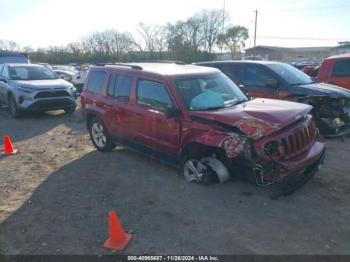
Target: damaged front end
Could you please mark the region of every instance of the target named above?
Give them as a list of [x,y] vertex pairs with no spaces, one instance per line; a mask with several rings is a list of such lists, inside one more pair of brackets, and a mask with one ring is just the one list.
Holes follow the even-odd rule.
[[317,125],[320,130],[321,134],[327,137],[340,137],[346,135],[350,133],[350,99],[343,97],[318,96],[316,97],[309,97],[303,101],[313,106],[313,114]]
[[303,118],[298,120],[294,123],[280,129],[276,126],[265,121],[253,119],[245,119],[237,121],[232,127],[222,126],[218,123],[210,122],[211,127],[215,127],[203,137],[200,142],[223,149],[225,153],[227,168],[232,176],[247,179],[255,183],[260,186],[267,186],[275,183],[279,183],[285,185],[291,185],[287,188],[284,188],[284,192],[292,192],[311,178],[316,172],[323,161],[325,153],[325,145],[324,140],[320,135],[314,123],[311,115],[307,115]]

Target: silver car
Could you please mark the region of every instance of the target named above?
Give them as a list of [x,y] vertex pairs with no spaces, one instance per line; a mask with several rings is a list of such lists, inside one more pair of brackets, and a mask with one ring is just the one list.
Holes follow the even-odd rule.
[[53,71],[41,65],[33,64],[0,64],[0,104],[8,105],[11,115],[16,118],[20,116],[25,111],[43,111],[64,109],[66,113],[71,113],[75,111],[76,105],[76,89],[72,84],[62,79]]

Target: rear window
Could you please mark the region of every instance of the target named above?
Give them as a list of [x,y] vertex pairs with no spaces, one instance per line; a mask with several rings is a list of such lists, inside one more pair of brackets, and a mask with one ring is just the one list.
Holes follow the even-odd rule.
[[337,77],[350,77],[350,60],[346,60],[344,61],[340,61],[336,62],[333,68],[332,76]]
[[130,96],[131,89],[132,83],[132,77],[127,75],[120,75],[114,74],[112,75],[111,75],[108,87],[108,95],[116,98],[122,100],[128,101]]
[[103,89],[103,86],[105,78],[106,73],[102,71],[92,71],[90,75],[87,86],[87,90],[91,91],[92,92],[101,94]]

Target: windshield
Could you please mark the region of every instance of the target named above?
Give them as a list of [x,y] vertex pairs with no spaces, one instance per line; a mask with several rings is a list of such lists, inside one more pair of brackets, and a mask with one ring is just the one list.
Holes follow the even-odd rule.
[[41,67],[27,66],[29,67],[23,66],[17,66],[13,67],[10,67],[9,71],[10,73],[10,79],[13,80],[44,80],[57,79],[59,78],[57,74],[49,69],[45,67]]
[[207,76],[201,76],[194,78],[183,79],[175,80],[175,84],[180,93],[182,97],[184,102],[189,110],[194,111],[199,111],[214,110],[222,108],[228,107],[244,102],[248,100],[241,90],[227,77],[223,73]]
[[267,64],[268,67],[276,73],[282,78],[286,80],[289,84],[296,85],[309,84],[313,83],[312,79],[307,75],[303,72],[296,68],[290,65],[286,64],[279,64],[275,63],[277,64]]

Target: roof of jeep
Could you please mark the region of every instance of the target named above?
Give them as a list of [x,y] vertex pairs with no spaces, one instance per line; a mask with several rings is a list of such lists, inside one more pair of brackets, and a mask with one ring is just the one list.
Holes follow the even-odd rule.
[[[142,67],[141,72],[146,72],[158,74],[168,76],[191,75],[196,74],[210,74],[220,72],[219,70],[212,68],[205,67],[194,65],[185,65],[173,63],[152,63],[139,62],[135,63],[129,63],[125,64],[126,69],[128,65],[133,66]],[[124,67],[122,63],[117,65],[108,65],[108,67],[118,67],[116,68]],[[137,70],[141,70],[139,69],[134,69]]]

